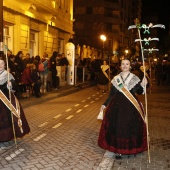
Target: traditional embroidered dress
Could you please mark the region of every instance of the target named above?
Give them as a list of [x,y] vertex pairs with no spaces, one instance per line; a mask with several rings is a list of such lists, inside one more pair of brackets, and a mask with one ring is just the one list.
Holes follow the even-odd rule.
[[[147,138],[146,125],[142,117],[144,117],[143,109],[141,104],[136,97],[135,93],[139,94],[143,94],[143,88],[140,84],[140,79],[135,75],[130,72],[124,80],[122,77],[122,73],[118,74],[120,75],[114,77],[112,81],[111,80],[112,85],[110,93],[107,99],[103,105],[107,106],[105,114],[102,123],[98,140],[98,145],[102,148],[109,151],[116,153],[123,154],[136,154],[147,150]],[[121,88],[124,88],[128,93],[128,90],[131,94],[136,100],[135,100],[138,105],[136,108],[133,103],[126,97]],[[139,107],[143,115],[138,111],[137,107]]]
[[[12,124],[11,112],[10,109],[12,110],[13,119],[14,121],[14,125],[16,137],[22,137],[30,132],[30,129],[26,119],[22,108],[20,104],[13,93],[12,91],[11,94],[11,99],[12,105],[10,105],[9,96],[9,92],[7,86],[8,75],[6,70],[5,70],[0,73],[0,142],[9,141],[13,139],[14,137],[13,129]],[[9,73],[9,78],[11,82],[14,82],[14,79],[12,75],[10,74]]]
[[101,67],[101,71],[100,71],[98,83],[100,87],[100,89],[105,90],[107,90],[108,89],[109,77],[108,75],[109,67],[108,65],[102,65]]

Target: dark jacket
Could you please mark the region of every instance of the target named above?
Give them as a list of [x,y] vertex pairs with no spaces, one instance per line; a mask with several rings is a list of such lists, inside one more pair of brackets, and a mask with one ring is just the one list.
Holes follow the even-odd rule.
[[22,73],[24,69],[23,70],[23,66],[22,59],[18,56],[16,56],[14,62],[15,63],[17,72]]
[[54,51],[53,54],[50,59],[50,71],[55,72],[57,72],[56,67],[56,58],[58,54],[58,52]]
[[62,58],[60,60],[60,66],[68,66],[69,64],[69,63],[66,57]]
[[35,69],[33,70],[32,70],[31,74],[31,78],[34,83],[37,83],[39,81],[39,77],[37,73],[37,70]]

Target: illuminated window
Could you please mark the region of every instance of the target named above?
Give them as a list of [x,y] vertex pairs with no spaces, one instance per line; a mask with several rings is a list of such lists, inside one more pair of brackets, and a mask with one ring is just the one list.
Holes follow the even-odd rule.
[[9,27],[4,27],[4,32],[3,36],[4,34],[3,40],[4,44],[8,46],[8,38],[10,38],[9,35]]
[[56,8],[56,1],[52,0],[54,1],[51,1],[53,9],[54,8]]
[[64,51],[64,39],[60,38],[58,38],[58,50],[59,54],[63,53]]
[[29,39],[30,37],[29,46],[29,52],[31,57],[34,56],[36,56],[38,53],[38,32],[36,32],[32,30],[30,31],[30,35]]

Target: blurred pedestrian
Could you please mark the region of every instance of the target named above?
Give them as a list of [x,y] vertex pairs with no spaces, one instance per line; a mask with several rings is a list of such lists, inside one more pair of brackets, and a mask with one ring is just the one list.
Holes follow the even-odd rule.
[[101,68],[99,75],[99,77],[98,84],[100,89],[104,92],[108,90],[108,86],[109,80],[110,79],[109,74],[110,68],[106,61],[104,59],[103,63],[100,68]]
[[33,64],[32,67],[31,74],[31,78],[33,82],[32,84],[33,88],[33,90],[35,97],[39,98],[40,96],[41,98],[40,88],[42,84],[41,82],[38,74],[40,74],[38,72],[35,64]]
[[56,61],[56,57],[58,56],[58,52],[56,51],[54,51],[53,54],[50,59],[50,70],[52,74],[52,84],[54,89],[57,90],[58,89],[57,84],[58,84],[57,81],[57,76]]
[[49,62],[50,62],[48,58],[48,55],[45,53],[44,52],[42,59],[41,59],[39,64],[43,63],[42,64],[44,65],[44,69],[43,70],[39,70],[41,80],[42,84],[41,88],[43,93],[46,93],[47,91],[47,79],[49,71]]
[[[0,142],[6,142],[12,140],[16,137],[16,138],[20,138],[29,133],[30,131],[30,129],[27,121],[24,114],[22,107],[19,102],[15,96],[13,92],[15,85],[15,81],[13,76],[9,72],[9,80],[8,77],[8,73],[5,69],[5,64],[4,60],[0,59],[0,104]],[[10,97],[9,98],[9,93],[12,96]],[[15,129],[15,137],[14,135],[14,131]],[[13,115],[13,120],[12,122],[12,117]],[[11,114],[12,111],[12,115]]]

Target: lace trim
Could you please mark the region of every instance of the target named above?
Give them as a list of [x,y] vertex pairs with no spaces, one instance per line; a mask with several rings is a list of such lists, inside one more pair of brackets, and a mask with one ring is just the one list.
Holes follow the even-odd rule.
[[[140,80],[135,74],[131,73],[130,74],[130,75],[126,82],[125,81],[126,85],[125,83],[127,89],[130,91],[134,86],[140,82]],[[115,78],[116,77],[114,77],[111,82],[113,85],[113,87],[114,85],[116,89],[120,91],[120,89],[117,84]],[[124,84],[123,81],[122,83]]]
[[[5,69],[0,75],[0,85],[2,85],[8,81],[8,73]],[[12,74],[10,72],[9,75],[9,80],[13,80],[11,79],[15,80]]]

